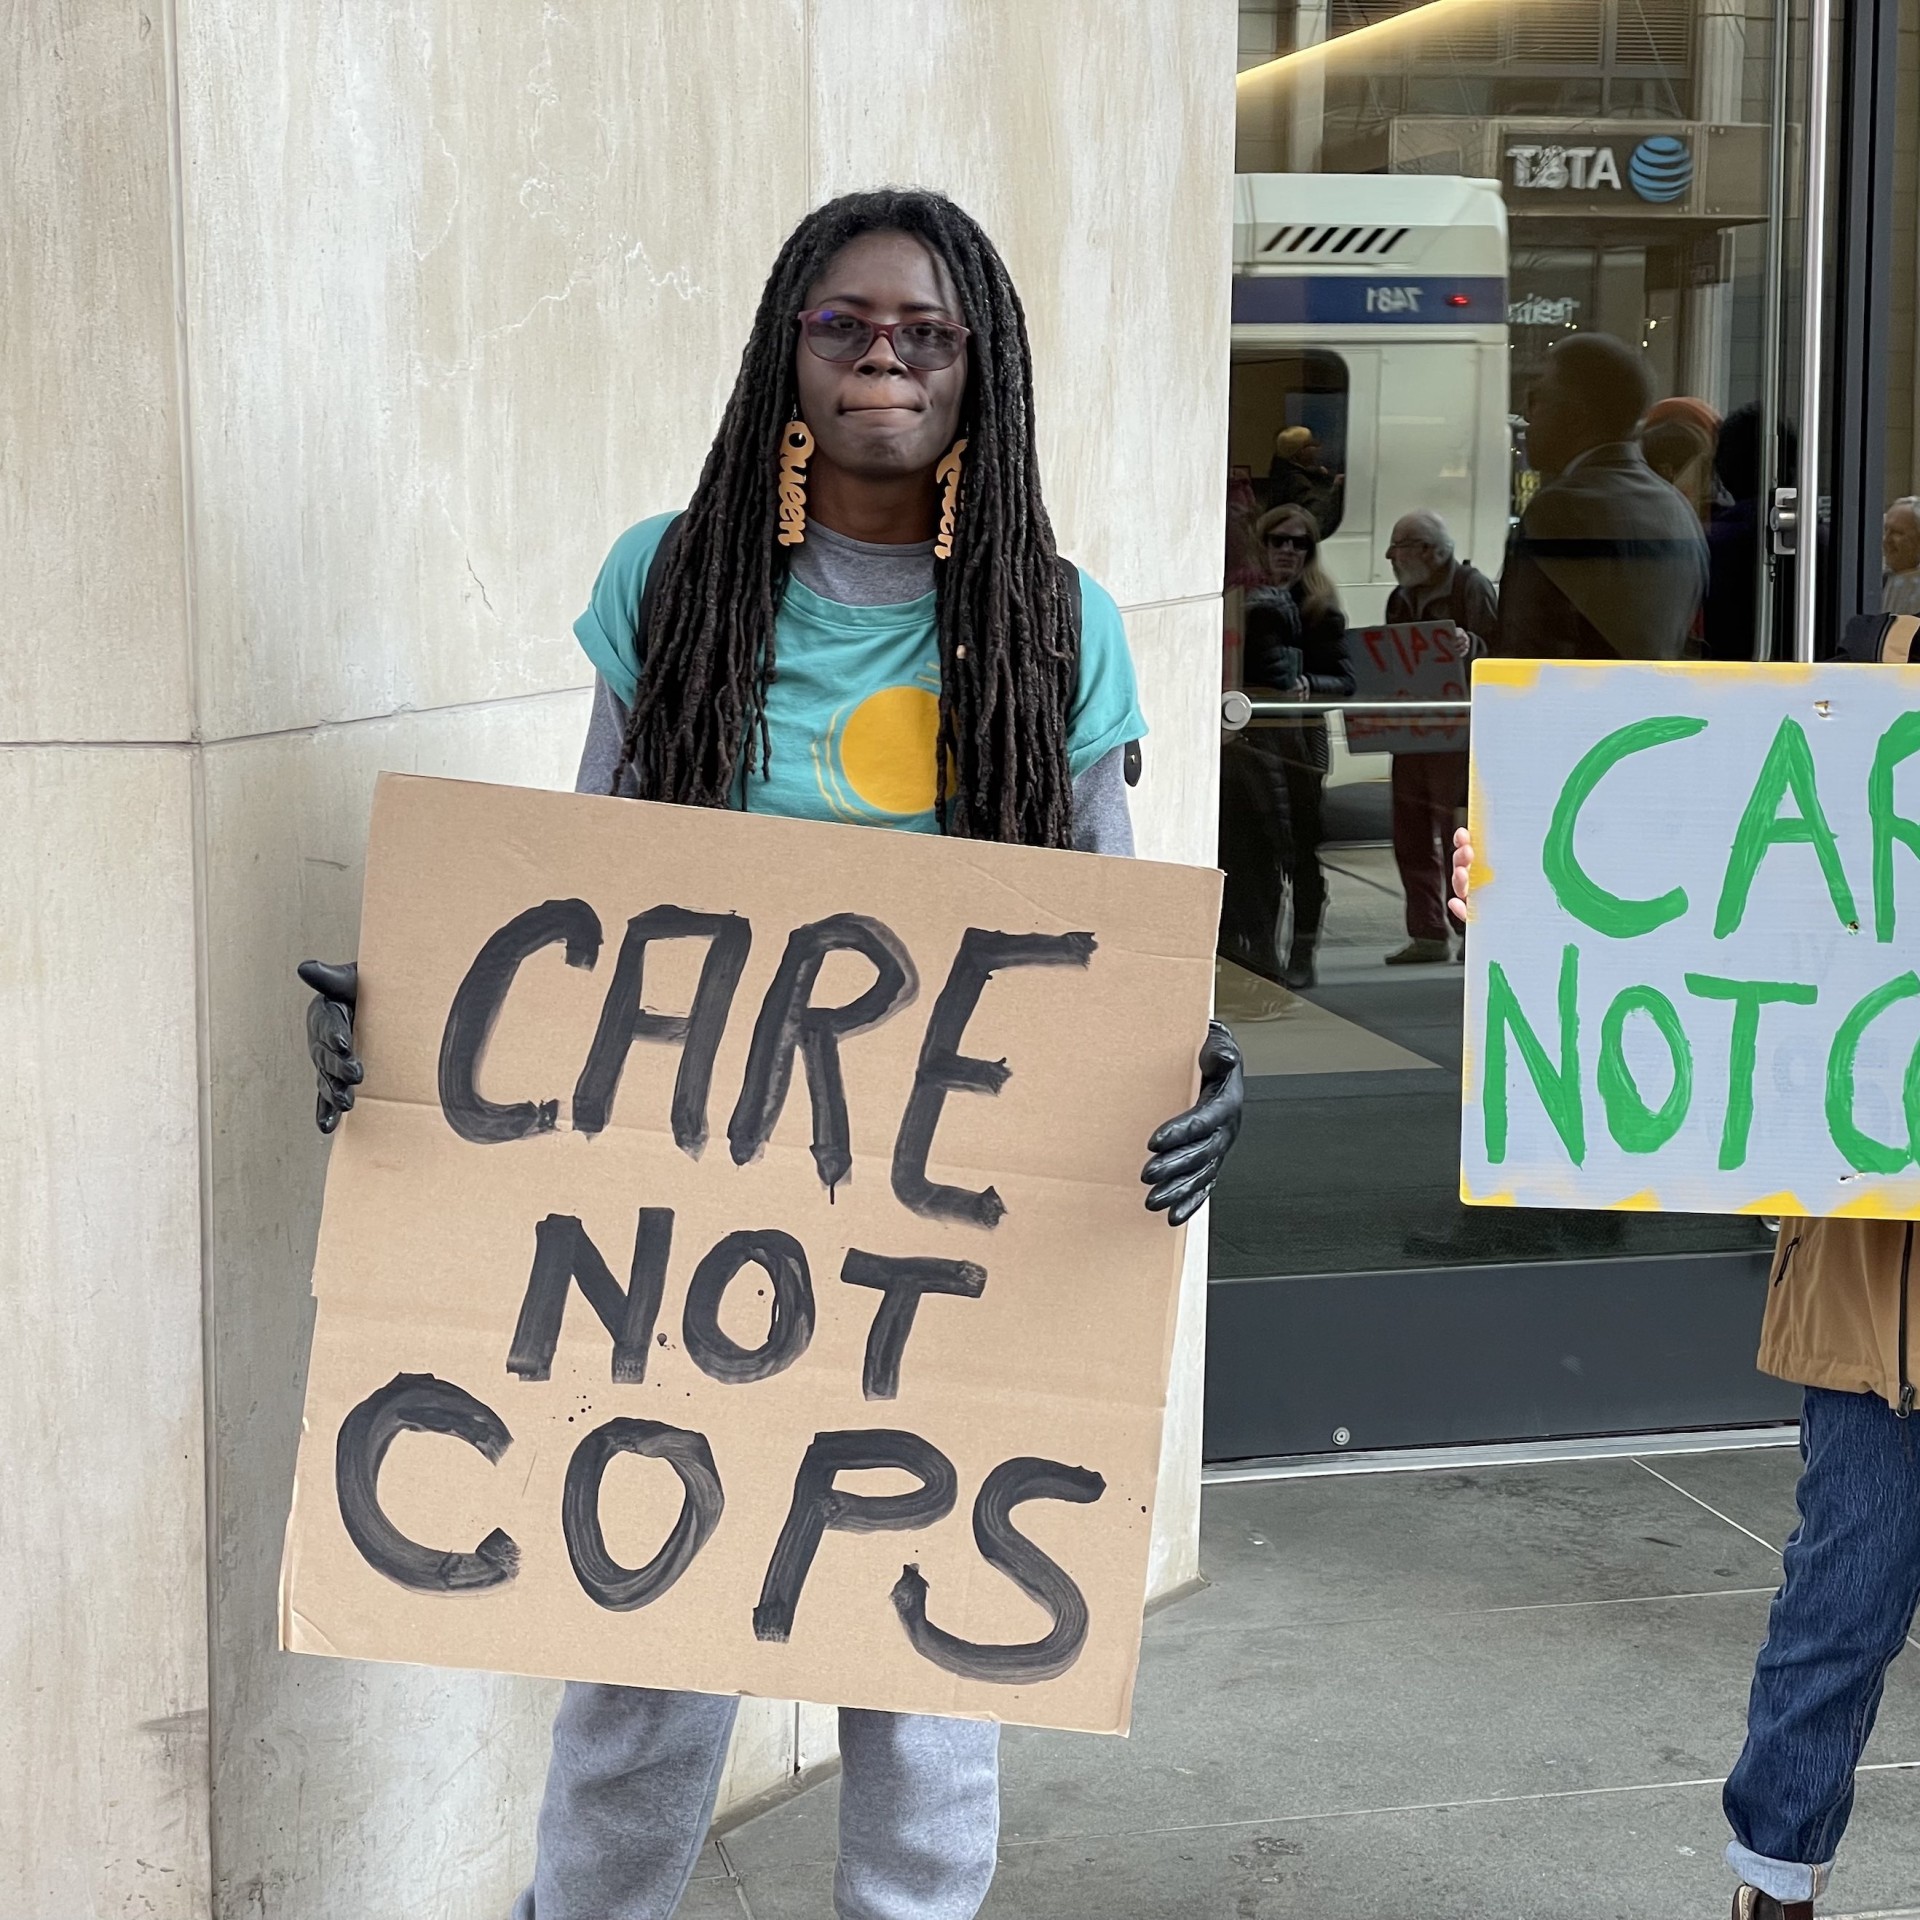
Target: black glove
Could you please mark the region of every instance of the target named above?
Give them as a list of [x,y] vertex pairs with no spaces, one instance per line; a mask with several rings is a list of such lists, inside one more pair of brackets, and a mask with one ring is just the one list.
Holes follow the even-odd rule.
[[364,1078],[363,1066],[353,1052],[353,1019],[357,998],[357,964],[331,964],[308,960],[297,966],[298,978],[316,993],[307,1010],[308,1049],[317,1074],[316,1125],[324,1135],[335,1131],[342,1114],[354,1108],[356,1088]]
[[1199,1056],[1203,1082],[1197,1105],[1164,1124],[1152,1135],[1142,1180],[1150,1188],[1145,1204],[1149,1210],[1167,1212],[1170,1225],[1181,1225],[1206,1201],[1241,1126],[1245,1081],[1240,1050],[1226,1026],[1214,1019]]

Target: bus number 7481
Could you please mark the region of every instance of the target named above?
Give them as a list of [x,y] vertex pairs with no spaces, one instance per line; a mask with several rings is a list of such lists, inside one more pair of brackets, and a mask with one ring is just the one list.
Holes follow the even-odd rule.
[[1366,290],[1366,310],[1370,313],[1420,313],[1422,288],[1415,286],[1387,286],[1369,286]]
[[1367,312],[1372,313],[1419,313],[1421,309],[1421,289],[1416,286],[1368,286],[1367,291]]

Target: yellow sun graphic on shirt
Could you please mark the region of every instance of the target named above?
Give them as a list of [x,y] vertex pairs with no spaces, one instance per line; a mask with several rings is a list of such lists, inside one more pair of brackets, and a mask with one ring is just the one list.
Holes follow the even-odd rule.
[[813,759],[820,792],[837,817],[853,822],[871,821],[877,816],[908,817],[929,812],[936,802],[936,756],[939,720],[937,670],[929,670],[915,683],[884,687],[835,712],[823,737],[814,742]]

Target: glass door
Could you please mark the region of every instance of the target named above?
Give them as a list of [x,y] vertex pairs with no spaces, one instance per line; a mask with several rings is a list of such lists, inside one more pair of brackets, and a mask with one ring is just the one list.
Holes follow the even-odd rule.
[[1885,422],[1880,447],[1879,488],[1867,496],[1871,512],[1863,543],[1865,572],[1879,586],[1881,611],[1920,616],[1920,329],[1915,322],[1920,313],[1920,0],[1901,0],[1886,24],[1881,64],[1889,70],[1886,158],[1888,295],[1883,304],[1886,337],[1877,347],[1885,382],[1876,411],[1871,394],[1864,410],[1867,435],[1872,436],[1876,417]]
[[1473,655],[1761,660],[1811,654],[1821,565],[1799,569],[1799,446],[1828,444],[1830,275],[1808,309],[1805,266],[1832,252],[1826,193],[1837,14],[1755,0],[1242,0],[1221,762],[1221,861],[1228,875],[1217,992],[1249,1060],[1249,1121],[1214,1204],[1207,1452],[1211,1460],[1763,1423],[1793,1416],[1795,1395],[1752,1369],[1771,1235],[1750,1218],[1463,1209],[1456,1194],[1463,970],[1444,902],[1446,845],[1466,803],[1466,696]]

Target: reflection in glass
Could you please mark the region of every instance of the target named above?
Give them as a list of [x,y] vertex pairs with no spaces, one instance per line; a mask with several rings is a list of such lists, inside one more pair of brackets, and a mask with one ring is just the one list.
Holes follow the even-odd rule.
[[[1223,684],[1250,692],[1259,718],[1222,744],[1221,857],[1228,876],[1218,985],[1255,1077],[1247,1134],[1214,1208],[1216,1274],[1307,1273],[1761,1245],[1754,1221],[1461,1209],[1456,1192],[1462,946],[1444,915],[1445,849],[1467,801],[1465,721],[1417,702],[1461,698],[1476,655],[1749,660],[1769,649],[1767,313],[1775,7],[1747,0],[1242,0]],[[1920,592],[1920,521],[1889,513],[1888,592]],[[1401,712],[1286,713],[1341,687]]]

